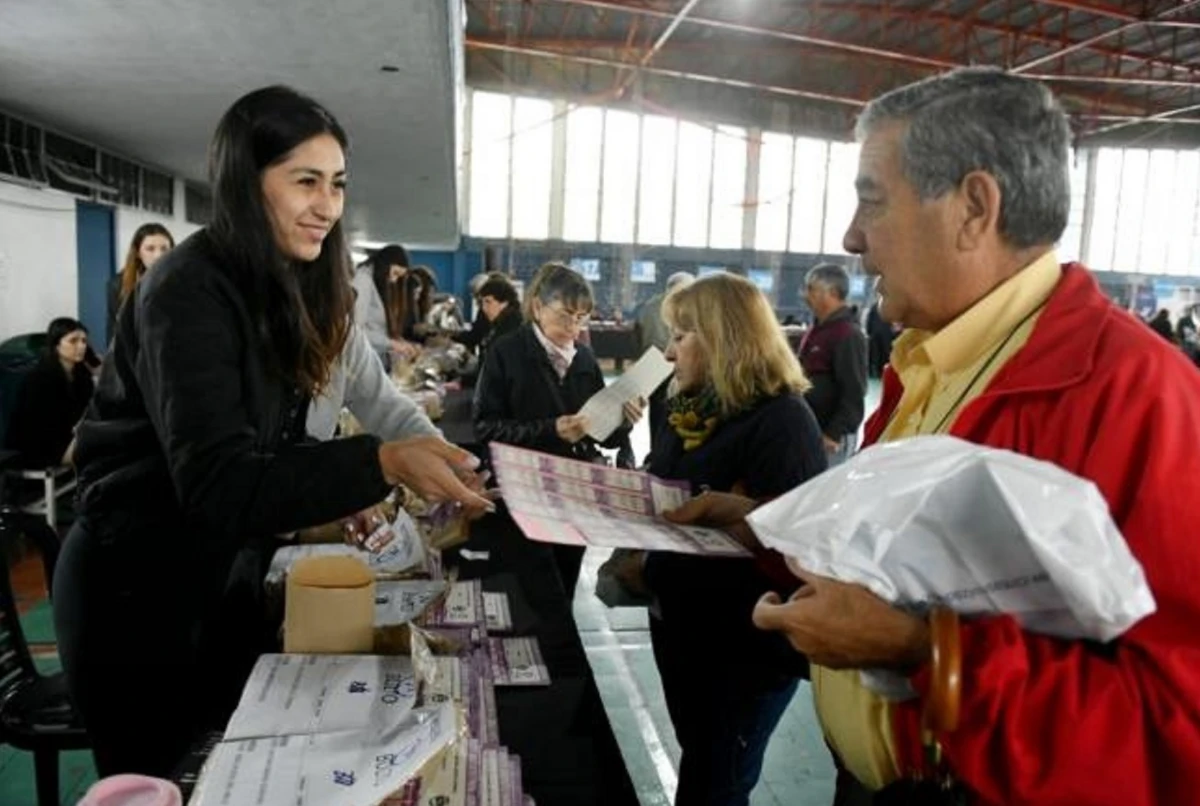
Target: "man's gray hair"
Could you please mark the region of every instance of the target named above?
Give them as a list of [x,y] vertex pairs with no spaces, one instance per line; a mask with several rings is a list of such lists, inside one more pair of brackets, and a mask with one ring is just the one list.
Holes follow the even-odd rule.
[[815,266],[808,271],[805,282],[806,287],[815,284],[821,284],[834,293],[840,301],[844,301],[849,297],[850,279],[849,274],[843,266],[832,263],[823,263]]
[[898,120],[909,124],[902,141],[903,171],[923,201],[938,198],[955,187],[971,171],[982,170],[995,177],[1002,194],[999,231],[1016,248],[1056,243],[1066,227],[1070,206],[1068,173],[1071,133],[1065,113],[1048,88],[1041,83],[994,68],[963,68],[902,87],[870,102],[858,119],[856,134],[860,141],[882,124]]
[[678,287],[683,287],[692,283],[695,279],[694,275],[686,271],[682,271],[671,274],[667,279],[666,284],[666,291],[671,291]]

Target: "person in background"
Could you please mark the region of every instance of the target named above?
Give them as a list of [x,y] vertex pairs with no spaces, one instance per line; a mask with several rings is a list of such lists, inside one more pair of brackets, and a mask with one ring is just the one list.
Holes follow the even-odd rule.
[[480,363],[484,361],[491,346],[504,336],[520,328],[522,321],[520,303],[515,287],[502,275],[491,276],[477,291],[481,313],[489,323],[488,331],[480,344]]
[[121,271],[110,280],[107,291],[107,332],[110,342],[114,334],[117,315],[120,306],[132,293],[137,284],[157,261],[174,247],[175,243],[172,235],[163,225],[156,223],[147,223],[137,229],[132,239]]
[[[662,312],[663,303],[666,296],[676,289],[685,287],[695,280],[695,276],[687,272],[677,272],[670,275],[667,279],[664,291],[651,297],[639,307],[635,319],[635,337],[639,356],[652,346],[665,352],[670,339],[670,330],[663,319]],[[665,422],[667,393],[670,382],[670,378],[649,396],[649,421],[652,441]]]
[[411,269],[407,277],[405,286],[408,297],[406,304],[402,337],[413,343],[423,343],[433,330],[426,321],[433,304],[433,298],[437,288],[436,276],[428,266],[416,266]]
[[867,342],[853,311],[845,302],[849,291],[849,274],[837,264],[821,264],[811,268],[806,277],[806,300],[815,317],[815,324],[805,337],[800,348],[800,361],[812,385],[805,396],[821,427],[831,464],[839,464],[851,455],[857,447],[857,431],[863,420],[867,381]]
[[[1066,113],[1044,84],[996,69],[959,69],[891,92],[868,104],[859,120],[858,205],[843,244],[877,280],[884,319],[905,324],[885,374],[882,403],[865,428],[869,444],[938,433],[1045,461],[1094,483],[1150,586],[1158,609],[1111,643],[1073,640],[1025,631],[1011,614],[964,617],[953,636],[957,666],[942,653],[939,672],[960,680],[957,728],[932,735],[940,746],[936,771],[925,748],[922,711],[945,688],[931,678],[935,663],[930,625],[910,610],[893,607],[859,586],[804,572],[802,589],[787,602],[768,594],[756,608],[755,620],[762,628],[782,631],[810,659],[816,708],[826,739],[841,763],[838,804],[921,803],[918,777],[949,776],[961,791],[944,793],[938,802],[1021,806],[1194,803],[1200,756],[1200,597],[1195,571],[1200,565],[1193,504],[1200,492],[1200,375],[1184,356],[1110,301],[1085,266],[1059,263],[1053,249],[1066,227],[1071,204],[1069,169],[1073,135]],[[917,696],[902,702],[887,701],[862,685],[864,667],[903,671]],[[712,496],[673,515],[678,521],[729,522],[737,509]]]
[[1180,346],[1194,363],[1200,363],[1200,330],[1198,330],[1195,318],[1196,306],[1189,306],[1179,320],[1176,326],[1176,337]]
[[354,310],[355,321],[363,330],[372,347],[388,367],[393,355],[408,359],[415,357],[419,348],[403,338],[403,327],[408,312],[406,282],[409,271],[409,257],[403,246],[392,244],[378,250],[354,271],[352,284],[356,295]]
[[[678,285],[664,300],[661,311],[672,332],[665,356],[674,364],[676,393],[669,400],[669,419],[655,435],[647,469],[657,477],[686,481],[693,492],[737,490],[757,500],[774,498],[825,470],[826,458],[818,423],[802,397],[809,383],[782,333],[767,298],[751,281],[731,274],[720,274]],[[675,806],[745,806],[759,777],[766,747],[801,678],[807,677],[807,666],[778,635],[756,631],[750,617],[761,592],[779,586],[789,594],[795,586],[780,557],[753,544],[759,559],[702,557],[653,551],[645,562],[644,583],[657,602],[650,620],[652,643],[670,715],[682,752]]]
[[1148,322],[1148,326],[1164,339],[1170,342],[1175,343],[1174,332],[1170,320],[1170,314],[1168,310],[1164,308],[1159,310],[1155,316]]
[[[203,733],[226,724],[255,658],[232,650],[224,604],[235,560],[279,534],[340,520],[381,501],[401,482],[428,500],[453,499],[471,508],[490,509],[490,502],[470,489],[479,482],[470,455],[431,436],[387,443],[370,434],[312,444],[304,434],[310,397],[326,389],[353,327],[349,256],[341,221],[344,202],[346,133],[328,111],[313,100],[285,87],[268,87],[240,98],[220,119],[210,151],[214,220],[163,259],[118,317],[118,329],[94,396],[76,433],[80,515],[65,542],[53,582],[55,624],[69,695],[87,728],[99,774],[136,773],[167,777]],[[243,613],[245,623],[261,619],[261,613]]]
[[[605,386],[603,375],[591,349],[575,342],[593,310],[592,288],[580,274],[561,264],[549,263],[541,268],[525,292],[525,324],[495,341],[489,348],[477,382],[473,408],[474,427],[481,444],[497,441],[569,458],[590,461],[604,461],[600,446],[629,453],[629,429],[642,417],[644,401],[637,399],[624,402],[625,423],[600,445],[588,435],[588,418],[578,413],[581,407]],[[569,601],[575,589],[584,548],[554,544],[553,549],[562,584]]]
[[888,362],[894,340],[898,334],[895,326],[885,321],[879,313],[879,302],[871,304],[868,312],[866,326],[866,333],[868,340],[868,373],[870,377],[878,379],[882,377],[884,368]]
[[463,333],[455,334],[451,337],[453,341],[463,345],[472,351],[478,350],[488,330],[490,323],[479,302],[479,290],[486,282],[495,277],[501,277],[507,279],[502,273],[496,272],[476,274],[469,283],[469,289],[471,297],[475,304],[475,315],[470,329]]
[[55,318],[49,323],[43,355],[21,384],[6,434],[6,448],[18,452],[22,466],[32,469],[43,469],[69,463],[66,453],[94,388],[92,375],[85,363],[88,346],[88,331],[77,319]]

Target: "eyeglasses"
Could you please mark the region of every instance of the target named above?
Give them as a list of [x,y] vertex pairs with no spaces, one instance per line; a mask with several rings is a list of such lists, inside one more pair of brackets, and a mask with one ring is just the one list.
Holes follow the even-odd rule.
[[558,307],[546,306],[544,309],[554,316],[557,323],[564,328],[573,327],[581,329],[585,327],[589,324],[591,316],[590,312],[584,313],[574,313]]

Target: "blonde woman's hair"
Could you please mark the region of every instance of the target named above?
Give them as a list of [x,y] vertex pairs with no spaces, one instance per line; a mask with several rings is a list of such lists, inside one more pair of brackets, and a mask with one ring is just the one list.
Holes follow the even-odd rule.
[[777,396],[786,392],[802,393],[811,386],[786,339],[766,296],[750,280],[731,274],[714,274],[671,292],[664,300],[661,312],[666,323],[676,331],[695,333],[707,355],[708,375],[720,403],[723,415],[731,415],[763,397]]

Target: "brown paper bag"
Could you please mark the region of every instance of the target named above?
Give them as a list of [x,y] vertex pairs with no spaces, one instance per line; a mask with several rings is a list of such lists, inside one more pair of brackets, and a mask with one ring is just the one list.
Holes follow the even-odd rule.
[[284,651],[290,653],[344,654],[372,652],[374,636],[375,583],[367,565],[357,558],[340,556],[302,558],[294,564],[289,573],[287,582],[284,627]]

